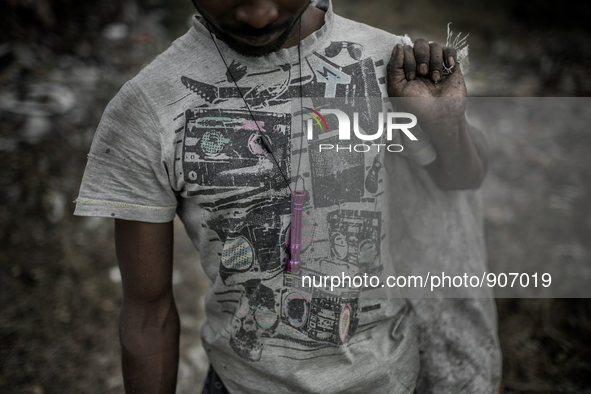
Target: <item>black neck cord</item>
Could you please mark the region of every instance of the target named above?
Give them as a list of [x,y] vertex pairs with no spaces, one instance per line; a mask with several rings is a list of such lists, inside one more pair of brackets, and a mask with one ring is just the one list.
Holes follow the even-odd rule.
[[[292,192],[291,185],[289,181],[283,172],[268,142],[265,138],[265,135],[262,130],[247,102],[242,91],[236,82],[236,80],[225,59],[213,36],[208,24],[207,29],[216,48],[221,57],[232,80],[244,102],[252,119],[257,126],[260,136],[259,140],[264,149],[270,154],[289,191]],[[301,98],[302,89],[301,80],[302,66],[300,61],[300,100]],[[298,38],[301,36],[302,20],[300,16]],[[298,39],[298,59],[301,59],[300,54],[300,40]],[[300,171],[301,155],[300,155],[300,160],[298,163],[298,175]],[[297,176],[296,178],[296,187],[297,185]],[[302,128],[303,130],[303,123]]]
[[[303,87],[302,82],[303,78],[302,73],[302,64],[300,47],[301,39],[301,15],[299,19],[298,44],[298,53],[299,75],[300,99],[301,126],[300,145],[300,150],[303,150],[303,137],[304,133],[303,126]],[[299,179],[301,160],[303,153],[304,152],[300,151],[298,162],[298,166],[296,174],[295,188],[297,191],[297,184]]]
[[[286,176],[283,172],[268,142],[265,137],[266,137],[250,108],[229,67],[214,38],[208,23],[206,19],[206,22],[208,31],[217,50],[231,78],[246,106],[251,116],[259,131],[260,136],[259,140],[264,149],[271,155],[288,189],[292,192],[291,186]],[[300,104],[303,109],[303,97],[302,76],[301,53],[301,14],[299,18],[298,37],[298,59],[299,67],[300,89]],[[297,191],[297,184],[299,177],[302,153],[300,152],[297,171],[295,188]],[[303,141],[303,119],[301,126],[302,127],[300,139],[300,147],[302,147]]]

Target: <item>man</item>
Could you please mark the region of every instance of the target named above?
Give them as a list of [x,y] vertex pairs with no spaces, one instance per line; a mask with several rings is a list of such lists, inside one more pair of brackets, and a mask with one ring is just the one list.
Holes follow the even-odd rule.
[[[306,190],[301,266],[313,276],[346,267],[357,272],[385,272],[405,259],[427,260],[442,252],[447,259],[468,259],[474,267],[484,261],[477,245],[450,251],[434,242],[425,246],[421,234],[434,239],[455,228],[461,229],[460,244],[476,245],[482,240],[466,230],[465,197],[449,190],[478,188],[487,169],[484,144],[465,122],[465,86],[453,50],[419,38],[411,48],[409,40],[335,16],[331,4],[313,6],[308,0],[195,0],[201,17],[194,19],[192,28],[123,88],[107,107],[93,143],[75,214],[114,217],[118,260],[122,274],[124,297],[119,325],[126,393],[174,393],[178,363],[179,319],[172,293],[172,220],[176,212],[184,223],[212,283],[206,302],[207,321],[202,330],[203,343],[213,367],[208,375],[212,387],[233,392],[351,392],[368,393],[451,392],[491,392],[498,383],[498,357],[492,305],[466,301],[458,308],[447,301],[413,303],[418,317],[415,323],[412,304],[403,298],[379,299],[355,285],[334,292],[300,287],[294,275],[285,269],[290,223],[290,190]],[[291,119],[291,101],[312,97],[447,97],[460,98],[440,104],[411,103],[405,110],[416,114],[423,132],[415,146],[395,135],[396,141],[408,147],[404,156],[383,151],[369,155],[319,156],[314,141],[306,141]],[[418,230],[421,236],[414,236],[418,218],[458,212]]]

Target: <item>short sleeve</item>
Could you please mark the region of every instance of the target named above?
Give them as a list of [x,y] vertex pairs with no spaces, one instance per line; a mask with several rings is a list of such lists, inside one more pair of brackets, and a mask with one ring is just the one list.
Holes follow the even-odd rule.
[[404,149],[402,152],[405,156],[411,159],[420,166],[425,166],[433,162],[437,158],[437,154],[432,144],[428,135],[417,125],[412,130],[413,135],[417,138],[417,141],[411,141],[404,136],[402,143]]
[[74,214],[80,216],[91,216],[110,217],[128,220],[162,223],[174,220],[177,202],[175,194],[170,185],[167,168],[162,149],[161,129],[156,123],[142,96],[135,91],[132,82],[127,82],[108,105],[102,117],[92,143]]
[[[421,128],[419,124],[418,124],[411,129],[412,134],[417,140],[412,140],[404,133],[397,130],[396,138],[403,148],[401,154],[411,160],[416,164],[420,166],[425,166],[435,161],[437,157],[437,153],[429,137]],[[386,101],[385,111],[398,111],[398,107],[394,98],[390,98]]]

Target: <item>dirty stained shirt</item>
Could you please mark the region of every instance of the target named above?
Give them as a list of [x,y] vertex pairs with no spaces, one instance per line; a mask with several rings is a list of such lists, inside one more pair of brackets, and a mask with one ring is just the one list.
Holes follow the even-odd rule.
[[[393,45],[410,43],[408,37],[398,36],[336,16],[327,4],[324,26],[301,42],[301,66],[296,46],[259,58],[243,57],[215,38],[228,65],[227,70],[205,27],[195,17],[190,30],[123,87],[105,110],[90,151],[75,214],[162,223],[179,216],[198,252],[211,285],[205,303],[207,318],[201,334],[208,357],[231,393],[275,392],[280,393],[368,393],[451,392],[493,392],[498,384],[500,366],[494,306],[490,300],[406,300],[398,294],[383,298],[366,289],[353,286],[332,291],[317,287],[302,288],[298,277],[285,271],[286,249],[292,202],[284,177],[306,189],[302,241],[302,272],[314,276],[347,273],[395,273],[414,262],[429,262],[450,270],[479,269],[486,263],[480,221],[463,192],[439,192],[422,166],[435,159],[435,152],[424,133],[416,143],[405,143],[398,134],[394,141],[404,145],[404,155],[381,152],[318,154],[318,141],[307,141],[292,119],[292,99],[301,95],[313,106],[315,97],[386,97],[386,67]],[[260,130],[269,139],[274,159],[256,143]],[[337,138],[326,133],[324,142]]]

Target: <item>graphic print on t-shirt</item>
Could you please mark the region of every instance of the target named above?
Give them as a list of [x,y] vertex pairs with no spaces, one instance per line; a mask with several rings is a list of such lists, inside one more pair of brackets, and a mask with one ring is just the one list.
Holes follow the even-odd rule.
[[[281,173],[277,171],[271,158],[261,145],[257,138],[265,138],[277,156],[284,157],[284,151],[289,150],[290,114],[283,114],[256,111],[256,123],[247,110],[228,110],[200,108],[185,111],[185,137],[183,145],[183,170],[185,182],[205,187],[194,192],[216,194],[222,191],[215,187],[232,187],[235,191],[242,187],[259,188],[263,187],[275,189],[286,186],[277,184],[283,181]],[[287,174],[287,164],[284,160],[279,163],[281,171]]]
[[[322,53],[316,52],[302,60],[302,77],[293,78],[294,71],[299,70],[299,64],[283,64],[267,71],[248,73],[247,68],[233,60],[223,78],[218,83],[211,83],[194,79],[188,76],[181,76],[181,83],[188,89],[199,96],[205,104],[216,105],[232,99],[244,99],[251,109],[260,109],[287,103],[294,97],[299,97],[301,88],[303,97],[381,97],[380,85],[385,84],[385,78],[376,78],[376,67],[384,67],[383,60],[375,61],[368,57],[362,58],[364,49],[361,44],[343,41],[334,41]],[[238,89],[233,82],[239,83]]]
[[[343,150],[338,151],[335,149],[320,151],[320,144],[339,145],[338,134],[333,134],[321,139],[310,141],[308,152],[311,172],[310,176],[313,190],[314,206],[318,208],[332,206],[347,202],[359,202],[364,194],[365,160],[364,155],[358,152]],[[354,137],[351,141],[352,145],[363,142]]]
[[[384,67],[384,62],[365,57],[363,45],[346,41],[333,41],[325,48],[302,59],[302,75],[296,78],[300,64],[285,64],[263,72],[252,72],[245,66],[234,60],[217,82],[201,81],[190,76],[181,76],[180,83],[199,98],[201,104],[185,110],[182,145],[179,159],[188,197],[198,199],[199,206],[206,212],[204,226],[218,235],[209,241],[222,243],[214,295],[222,310],[233,317],[222,335],[236,354],[248,361],[260,361],[266,347],[293,350],[280,357],[307,359],[336,354],[336,347],[347,344],[355,333],[370,330],[374,325],[360,323],[364,313],[379,308],[379,304],[369,309],[360,307],[361,287],[350,286],[333,289],[323,286],[301,287],[301,275],[307,275],[317,280],[324,275],[345,272],[350,275],[378,272],[382,269],[380,255],[383,234],[381,213],[375,211],[380,156],[353,152],[319,152],[317,143],[337,143],[336,134],[326,133],[322,139],[301,143],[300,132],[292,130],[292,113],[276,112],[279,106],[287,107],[293,97],[344,97],[356,98],[381,97],[380,87],[386,80],[376,78],[376,67]],[[291,198],[282,174],[293,183],[299,177],[307,194],[304,206],[302,245],[302,272],[296,276],[285,272],[286,244],[289,234]],[[372,118],[360,118],[360,126],[366,129],[374,126]],[[262,146],[260,138],[265,138],[272,149],[274,158]],[[295,174],[293,167],[302,155],[302,172]],[[363,99],[349,101],[350,106],[365,104]],[[336,120],[327,117],[331,128]],[[356,136],[350,143],[360,143]]]

